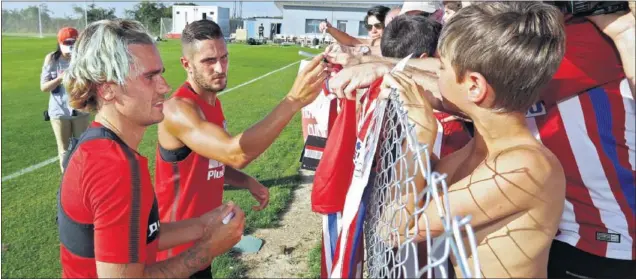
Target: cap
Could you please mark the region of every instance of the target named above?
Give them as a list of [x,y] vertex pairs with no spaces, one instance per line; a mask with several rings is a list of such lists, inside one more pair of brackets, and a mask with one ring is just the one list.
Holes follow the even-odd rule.
[[77,38],[78,36],[78,32],[75,28],[69,27],[65,27],[61,29],[60,29],[58,33],[58,42],[60,43],[70,38]]
[[411,11],[421,11],[429,13],[433,13],[435,12],[437,8],[435,4],[436,3],[417,1],[419,2],[413,2],[405,1],[402,6],[401,10],[399,14],[400,15],[404,14]]

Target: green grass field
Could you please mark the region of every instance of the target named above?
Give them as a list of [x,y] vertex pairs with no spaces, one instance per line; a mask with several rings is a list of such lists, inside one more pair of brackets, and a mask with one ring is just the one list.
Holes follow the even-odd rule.
[[[39,91],[39,75],[45,55],[55,48],[55,38],[29,38],[2,36],[2,84],[1,169],[3,177],[56,156],[56,145],[50,123],[43,120],[42,115],[48,104],[48,94]],[[55,196],[61,177],[57,161],[39,169],[2,183],[1,195],[2,207],[2,251],[2,277],[60,277],[58,232],[55,222]],[[225,199],[237,202],[247,214],[246,235],[257,228],[274,227],[291,198],[291,192],[298,183],[298,161],[303,142],[299,113],[271,147],[248,167],[244,170],[270,188],[270,205],[262,212],[252,212],[250,207],[256,203],[246,190],[225,189]],[[295,65],[232,91],[220,97],[228,123],[230,133],[237,134],[263,118],[278,103],[291,87],[299,67]],[[297,47],[229,45],[230,61],[228,89],[300,60]],[[165,77],[174,90],[185,80],[185,73],[179,64],[180,48],[178,41],[159,42],[159,47],[166,70]],[[214,266],[214,277],[241,277],[248,266],[228,254],[216,259]],[[154,153],[156,145],[156,126],[147,130],[139,151],[151,160],[151,173],[154,173]]]

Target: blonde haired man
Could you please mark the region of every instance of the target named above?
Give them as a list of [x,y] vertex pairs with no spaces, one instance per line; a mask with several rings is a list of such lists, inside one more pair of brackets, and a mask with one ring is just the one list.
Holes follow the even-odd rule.
[[[225,252],[240,240],[244,225],[244,215],[239,208],[231,204],[224,205],[199,217],[179,222],[160,224],[155,195],[148,168],[148,160],[136,151],[147,127],[163,120],[162,103],[170,88],[163,77],[164,67],[154,42],[139,22],[124,20],[104,20],[92,23],[84,30],[77,40],[71,64],[64,76],[64,84],[68,90],[70,103],[76,109],[96,111],[95,121],[73,146],[64,162],[65,170],[58,196],[58,223],[60,239],[60,259],[64,278],[108,278],[119,277],[142,278],[166,278],[187,277],[209,264],[213,258]],[[166,261],[156,262],[157,251],[195,240],[194,246],[181,255]],[[222,220],[231,212],[236,216],[228,223],[223,225]]]

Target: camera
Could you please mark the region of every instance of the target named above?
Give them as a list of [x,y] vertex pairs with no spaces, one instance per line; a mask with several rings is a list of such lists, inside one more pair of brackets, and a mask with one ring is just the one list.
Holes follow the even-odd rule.
[[562,12],[571,14],[576,17],[590,16],[597,15],[614,13],[620,11],[629,10],[628,1],[554,1],[552,4],[560,8]]

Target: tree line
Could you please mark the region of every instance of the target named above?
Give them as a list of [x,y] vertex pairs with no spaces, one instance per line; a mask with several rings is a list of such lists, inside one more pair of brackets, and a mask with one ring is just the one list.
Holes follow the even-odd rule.
[[[116,19],[115,8],[107,8],[99,7],[94,4],[87,5],[85,11],[83,6],[74,5],[73,10],[74,16],[58,17],[53,17],[51,11],[46,4],[40,5],[39,16],[41,20],[42,34],[55,34],[61,27],[68,26],[72,26],[79,29],[83,29],[85,24],[104,19]],[[2,33],[39,33],[38,5],[32,5],[22,9],[14,9],[12,10],[2,9]],[[147,27],[151,33],[156,34],[159,32],[161,18],[172,18],[172,6],[167,6],[162,3],[144,1],[137,4],[132,9],[124,11],[124,18],[138,20]],[[192,3],[176,3],[173,5],[188,5],[195,6],[198,4]]]

